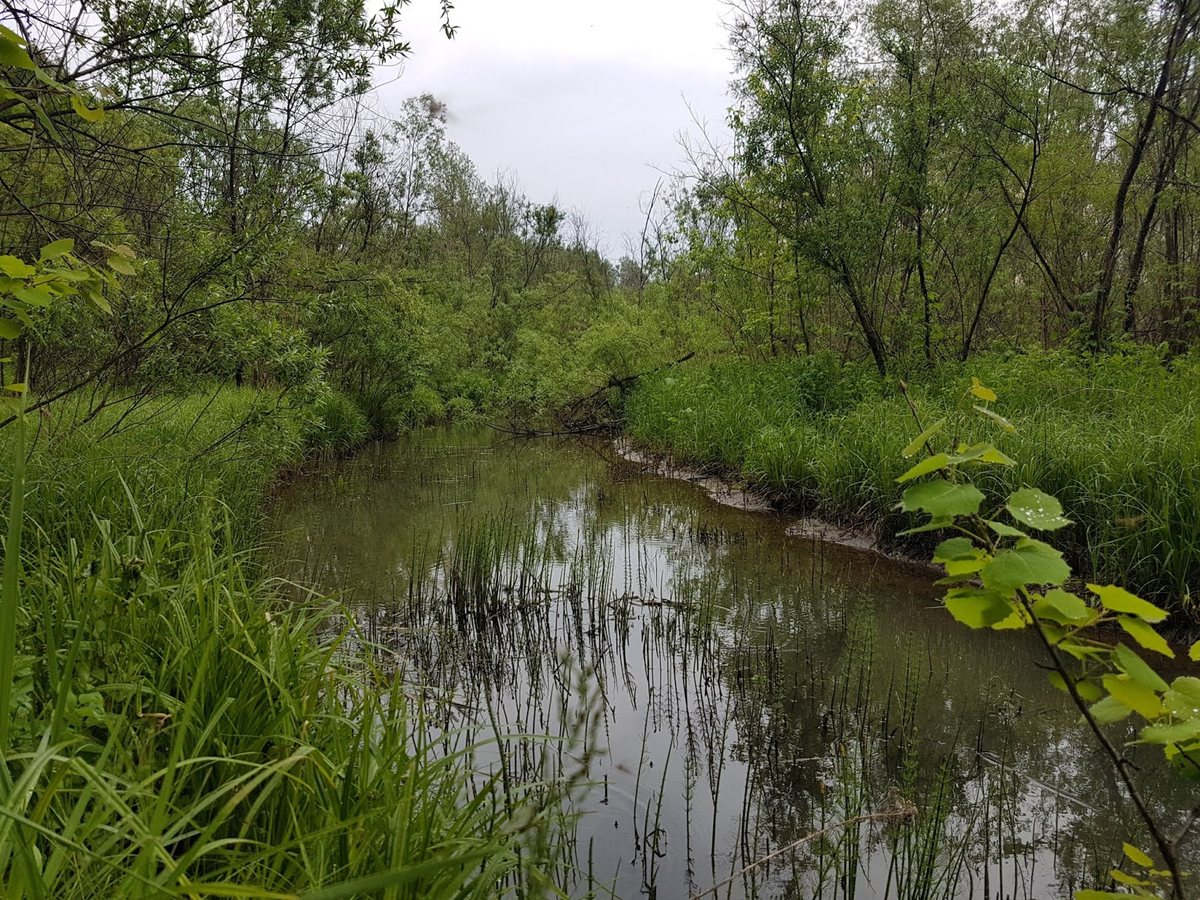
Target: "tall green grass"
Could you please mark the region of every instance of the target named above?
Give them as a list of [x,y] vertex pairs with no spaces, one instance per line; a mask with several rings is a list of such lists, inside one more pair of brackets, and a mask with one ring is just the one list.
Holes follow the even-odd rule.
[[[955,405],[974,375],[1000,393],[996,409],[1019,429],[1015,435],[992,430],[986,435],[1019,464],[992,474],[997,492],[1032,485],[1057,495],[1077,524],[1054,539],[1086,577],[1128,584],[1191,613],[1191,594],[1200,595],[1200,361],[1190,357],[1167,362],[1150,353],[1085,360],[1065,353],[984,357],[915,377],[909,387],[924,415],[934,416]],[[626,402],[627,429],[642,444],[706,465],[734,470],[786,503],[842,521],[878,527],[883,541],[893,543],[910,521],[893,509],[901,494],[895,479],[907,467],[901,451],[913,436],[913,423],[897,385],[821,356],[769,363],[734,361],[669,370],[642,380]]]
[[375,657],[333,602],[317,597],[286,605],[249,550],[266,491],[279,468],[300,458],[304,423],[271,397],[249,391],[228,391],[216,396],[164,400],[135,410],[118,406],[94,416],[64,406],[42,420],[28,456],[25,532],[11,728],[0,766],[0,896],[7,898],[310,897],[496,897],[537,887],[545,878],[528,860],[548,857],[560,816],[544,785],[505,791],[469,766],[470,748],[451,754],[425,725],[425,715],[445,719],[418,690],[400,682],[383,654]]

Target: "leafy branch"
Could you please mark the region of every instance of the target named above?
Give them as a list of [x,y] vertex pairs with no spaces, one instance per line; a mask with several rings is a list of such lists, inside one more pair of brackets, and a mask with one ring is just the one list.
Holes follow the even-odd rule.
[[[1185,777],[1200,781],[1200,678],[1185,674],[1168,683],[1143,656],[1142,652],[1174,658],[1175,652],[1155,627],[1167,619],[1166,611],[1116,585],[1088,584],[1086,596],[1067,589],[1072,572],[1060,551],[1031,533],[1056,531],[1072,524],[1057,499],[1033,487],[1023,487],[985,511],[986,495],[972,482],[971,473],[987,466],[1012,466],[1016,463],[988,441],[968,444],[959,439],[969,419],[980,416],[1007,432],[1016,428],[987,405],[998,400],[995,392],[974,379],[956,413],[925,427],[905,384],[900,384],[920,434],[904,449],[905,456],[927,455],[897,480],[902,483],[916,482],[906,489],[898,508],[906,512],[928,514],[929,520],[905,533],[951,530],[959,534],[939,543],[932,560],[944,567],[945,607],[957,621],[974,629],[1013,630],[1033,628],[1049,659],[1051,684],[1067,692],[1118,775],[1145,826],[1163,865],[1161,869],[1146,852],[1126,843],[1124,855],[1144,872],[1139,876],[1115,868],[1110,876],[1141,897],[1156,897],[1155,886],[1168,881],[1174,900],[1187,898],[1179,852],[1200,816],[1199,806],[1176,835],[1170,837],[1136,785],[1132,764],[1103,727],[1136,715],[1142,722],[1136,742],[1161,746],[1168,761]],[[1130,895],[1087,889],[1076,893],[1077,900],[1103,900]],[[1141,651],[1111,639],[1120,629]],[[1190,648],[1190,659],[1200,661],[1199,641]],[[952,423],[952,436],[945,449],[938,449]]]

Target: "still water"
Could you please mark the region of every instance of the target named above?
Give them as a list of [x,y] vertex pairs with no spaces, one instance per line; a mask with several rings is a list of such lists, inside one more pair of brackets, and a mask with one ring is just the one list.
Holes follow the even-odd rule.
[[[1125,839],[1137,840],[1137,826],[1113,779],[1061,695],[1041,675],[1036,647],[1023,634],[972,634],[939,609],[928,571],[797,535],[796,521],[779,513],[741,509],[704,489],[619,457],[610,441],[514,440],[489,430],[430,430],[312,469],[283,490],[272,507],[280,574],[298,584],[343,594],[367,639],[383,647],[414,689],[444,698],[445,732],[464,742],[499,737],[474,756],[481,770],[571,784],[567,808],[579,815],[562,880],[572,897],[687,898],[702,894],[725,898],[1052,898],[1103,885]],[[1155,777],[1147,754],[1147,792],[1167,810],[1175,800],[1169,776]],[[821,833],[759,865],[752,864],[816,832]]]

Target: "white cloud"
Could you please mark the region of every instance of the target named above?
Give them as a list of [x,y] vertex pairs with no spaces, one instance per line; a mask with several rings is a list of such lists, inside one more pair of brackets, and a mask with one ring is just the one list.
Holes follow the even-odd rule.
[[662,170],[677,169],[684,161],[677,135],[697,131],[692,114],[707,122],[711,132],[723,135],[729,67],[720,0],[621,0],[584,4],[562,0],[460,0],[452,21],[461,28],[452,42],[438,32],[438,4],[432,0],[418,0],[405,11],[405,32],[415,51],[398,79],[380,88],[384,111],[397,111],[404,98],[429,91],[447,103],[450,113],[449,132],[486,176],[505,168],[517,174],[531,199],[546,203],[556,195],[563,206],[583,209],[607,241],[608,255],[620,255],[624,235],[640,232],[639,197],[650,193]]

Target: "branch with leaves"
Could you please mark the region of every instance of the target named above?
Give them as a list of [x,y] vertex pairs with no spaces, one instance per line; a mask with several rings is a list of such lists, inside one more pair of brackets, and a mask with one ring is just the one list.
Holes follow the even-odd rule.
[[[1138,876],[1115,868],[1110,876],[1140,897],[1157,897],[1159,885],[1167,885],[1174,900],[1188,897],[1180,853],[1197,817],[1195,812],[1177,835],[1171,836],[1137,787],[1132,764],[1103,727],[1134,716],[1141,720],[1138,743],[1162,746],[1168,762],[1186,779],[1200,782],[1200,677],[1185,674],[1167,682],[1143,656],[1144,652],[1174,659],[1175,652],[1156,627],[1167,619],[1167,612],[1117,585],[1088,584],[1084,596],[1067,588],[1072,572],[1059,550],[1033,534],[1054,532],[1071,524],[1057,498],[1027,486],[993,502],[973,483],[971,474],[986,466],[1011,466],[1016,463],[989,441],[970,443],[960,440],[971,418],[981,416],[1006,432],[1016,428],[988,405],[998,400],[995,392],[974,379],[957,412],[925,427],[916,404],[901,384],[920,433],[904,450],[906,456],[926,455],[898,480],[912,485],[904,491],[900,510],[928,515],[929,520],[905,533],[953,530],[959,534],[939,543],[932,560],[944,567],[945,608],[957,621],[974,629],[1009,630],[1032,629],[1047,653],[1052,685],[1067,692],[1120,779],[1145,826],[1160,860],[1126,843],[1124,855],[1142,871]],[[1131,895],[1087,889],[1076,893],[1076,900],[1102,900]],[[1200,661],[1200,640],[1189,649],[1192,661]],[[1120,631],[1133,642],[1113,641]]]

